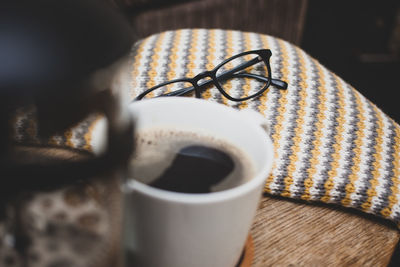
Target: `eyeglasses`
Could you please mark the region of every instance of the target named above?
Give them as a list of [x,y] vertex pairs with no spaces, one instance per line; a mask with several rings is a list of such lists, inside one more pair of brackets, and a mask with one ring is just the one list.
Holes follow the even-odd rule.
[[[139,94],[134,100],[140,100],[144,98],[150,98],[154,96],[182,96],[194,91],[197,98],[201,98],[201,93],[215,86],[223,96],[233,101],[244,101],[258,96],[265,92],[271,84],[280,89],[287,89],[287,83],[281,80],[271,78],[271,69],[269,61],[272,54],[269,49],[260,49],[241,53],[227,59],[222,62],[212,70],[200,73],[193,78],[184,78],[176,79],[159,84]],[[232,95],[231,90],[237,86],[242,86],[244,93],[240,96]]]

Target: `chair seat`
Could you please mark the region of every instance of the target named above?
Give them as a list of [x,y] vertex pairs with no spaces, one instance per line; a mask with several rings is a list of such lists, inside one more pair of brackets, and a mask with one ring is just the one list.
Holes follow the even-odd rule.
[[[128,88],[131,99],[145,90],[159,83],[176,78],[195,76],[199,72],[212,68],[224,59],[241,52],[256,49],[267,48],[272,51],[271,63],[272,77],[288,82],[287,91],[271,86],[261,97],[239,103],[227,100],[217,91],[207,91],[203,93],[202,98],[229,106],[236,109],[253,109],[265,116],[270,125],[271,135],[275,148],[275,160],[272,172],[265,185],[266,195],[300,200],[304,203],[321,202],[359,210],[363,213],[369,213],[390,220],[394,226],[400,222],[399,170],[400,130],[399,125],[351,86],[299,48],[285,41],[271,36],[241,31],[193,29],[183,29],[164,32],[150,36],[136,43],[132,50],[129,67],[126,71],[130,78],[125,84]],[[96,127],[100,128],[103,119],[97,117],[83,122],[62,136],[53,136],[50,141],[57,145],[94,151],[98,139]],[[31,113],[23,113],[16,118],[16,141],[26,144],[38,142]],[[309,223],[322,223],[310,212],[317,210],[310,207],[304,215],[296,213],[303,220],[313,219]],[[245,95],[249,89],[240,84],[232,85],[230,94]],[[389,239],[384,241],[393,245],[386,249],[391,253],[399,235],[394,233]],[[336,229],[332,224],[332,213],[326,222],[328,229]],[[335,238],[336,232],[330,232],[331,238]],[[343,220],[351,224],[352,219]],[[289,208],[281,213],[290,212]],[[346,229],[340,232],[345,235]],[[336,224],[341,221],[333,220]]]

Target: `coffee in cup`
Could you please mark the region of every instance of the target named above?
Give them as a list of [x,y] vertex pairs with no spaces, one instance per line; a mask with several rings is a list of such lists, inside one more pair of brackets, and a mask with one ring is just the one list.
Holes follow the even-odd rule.
[[135,152],[131,164],[130,177],[143,183],[160,189],[177,192],[188,193],[205,193],[221,191],[241,185],[254,176],[254,165],[245,152],[235,145],[216,137],[187,130],[168,128],[155,128],[142,131],[136,133],[135,142]]

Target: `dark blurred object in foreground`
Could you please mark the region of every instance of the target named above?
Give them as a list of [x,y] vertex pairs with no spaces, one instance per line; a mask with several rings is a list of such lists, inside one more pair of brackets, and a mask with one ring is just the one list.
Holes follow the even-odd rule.
[[[24,193],[45,190],[53,187],[72,183],[78,180],[92,177],[101,172],[124,169],[132,149],[131,140],[133,128],[129,118],[124,117],[119,97],[110,88],[112,78],[123,58],[128,53],[133,42],[130,25],[114,7],[101,0],[68,0],[62,1],[46,0],[28,1],[2,0],[0,11],[0,220],[6,220],[9,228],[4,230],[0,240],[8,243],[27,259],[27,249],[30,244],[28,235],[23,226],[21,211],[26,203],[23,197]],[[48,136],[61,132],[76,123],[82,120],[89,114],[96,112],[102,113],[108,121],[107,143],[108,147],[103,154],[79,161],[69,162],[62,160],[56,160],[46,163],[25,162],[15,157],[12,133],[11,119],[19,107],[33,106],[36,110],[39,130],[39,135]]]
[[103,1],[85,0],[51,1],[52,0],[24,1],[7,0],[2,2],[0,13],[0,124],[2,130],[0,134],[0,172],[2,167],[9,169],[12,164],[8,163],[11,143],[11,132],[10,119],[16,109],[23,106],[32,105],[36,108],[38,118],[39,134],[47,136],[60,132],[94,112],[103,112],[111,122],[118,113],[112,110],[118,108],[117,99],[113,99],[112,93],[107,91],[110,84],[109,80],[100,83],[93,80],[99,78],[99,72],[112,76],[112,71],[116,68],[113,64],[127,54],[133,42],[130,25],[117,10]]
[[0,17],[0,103],[2,118],[2,128],[7,120],[3,114],[13,112],[16,106],[40,102],[38,114],[46,113],[48,107],[55,118],[66,109],[72,117],[81,117],[73,114],[81,111],[79,107],[71,107],[75,102],[80,101],[93,91],[97,89],[90,88],[89,79],[91,74],[95,71],[106,67],[127,53],[132,43],[131,30],[129,25],[117,11],[103,1],[87,0],[78,0],[58,1],[44,0],[32,1],[26,0],[20,1],[6,0],[1,2]]

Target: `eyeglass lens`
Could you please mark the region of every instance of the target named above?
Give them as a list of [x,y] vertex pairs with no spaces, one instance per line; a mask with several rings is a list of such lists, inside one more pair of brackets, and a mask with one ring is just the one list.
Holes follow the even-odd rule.
[[216,74],[218,82],[222,90],[224,90],[230,97],[237,99],[241,99],[252,96],[264,89],[267,84],[268,80],[266,77],[270,77],[267,66],[263,60],[256,54],[248,54],[233,59],[224,64],[217,70]]

